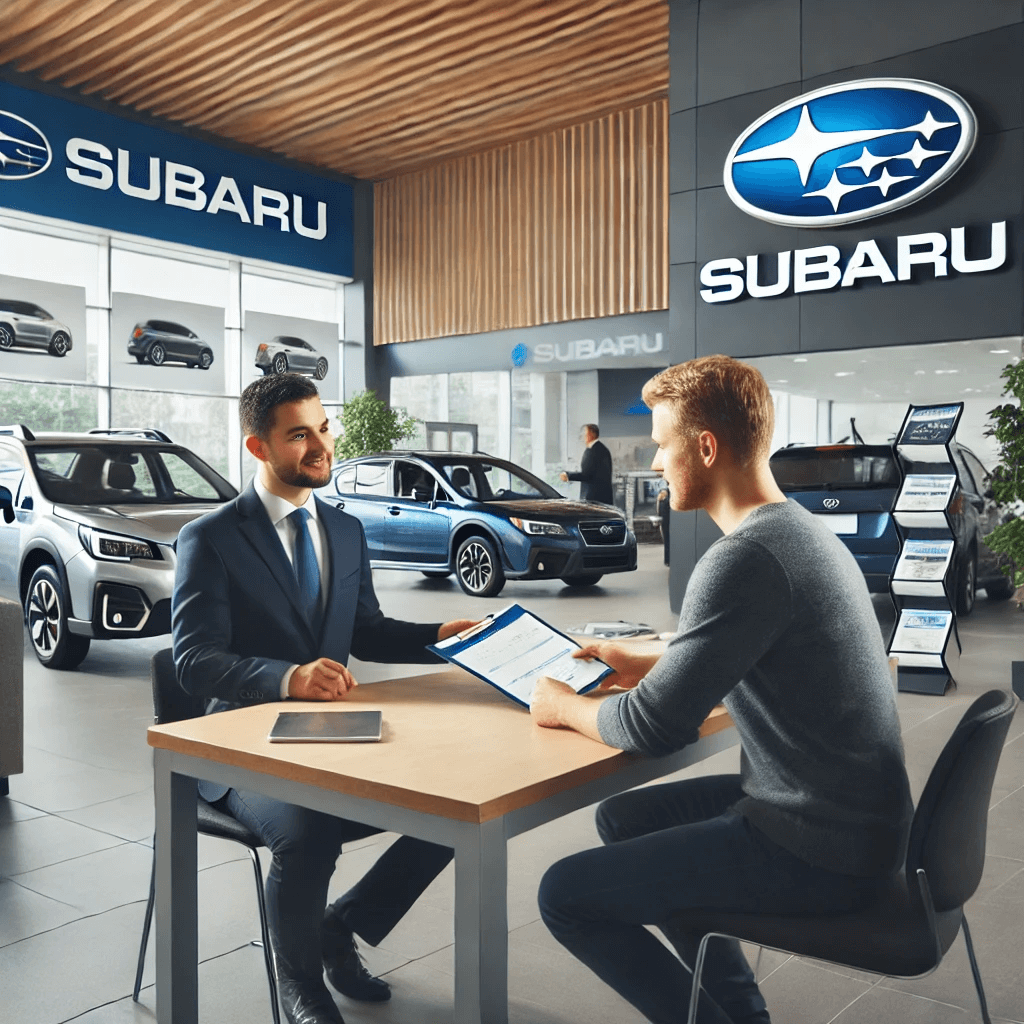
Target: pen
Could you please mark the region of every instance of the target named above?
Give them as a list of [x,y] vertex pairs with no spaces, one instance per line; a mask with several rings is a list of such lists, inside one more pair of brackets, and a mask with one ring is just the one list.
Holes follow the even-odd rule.
[[493,613],[488,613],[481,621],[464,631],[457,634],[458,639],[464,640],[485,628],[488,623],[494,619]]

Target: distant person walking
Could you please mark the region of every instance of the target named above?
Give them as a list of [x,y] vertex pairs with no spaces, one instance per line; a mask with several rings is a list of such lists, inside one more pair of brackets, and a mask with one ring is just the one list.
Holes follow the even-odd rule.
[[599,439],[599,427],[595,424],[585,424],[582,429],[581,434],[586,447],[581,460],[581,471],[573,473],[563,472],[559,477],[563,481],[581,481],[580,496],[581,500],[612,504],[612,459],[608,449]]
[[670,493],[667,484],[657,495],[656,511],[660,518],[664,555],[664,563],[667,567],[670,563]]

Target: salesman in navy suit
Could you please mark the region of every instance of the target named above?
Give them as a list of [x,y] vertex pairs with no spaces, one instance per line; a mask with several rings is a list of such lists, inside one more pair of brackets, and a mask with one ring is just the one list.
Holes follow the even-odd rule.
[[561,473],[560,477],[563,482],[572,481],[580,481],[580,500],[613,504],[612,471],[612,459],[609,450],[599,439],[599,427],[595,424],[585,424],[581,430],[581,435],[586,447],[582,456],[580,472]]
[[[259,463],[255,480],[237,499],[187,525],[179,534],[172,614],[174,659],[179,682],[188,692],[209,698],[207,713],[284,700],[342,701],[357,683],[345,665],[351,655],[373,661],[426,663],[439,660],[424,647],[471,625],[471,621],[419,624],[384,617],[374,593],[365,538],[358,520],[316,499],[311,490],[330,480],[334,441],[315,384],[299,374],[267,375],[245,388],[238,408],[246,447]],[[271,849],[273,858],[266,886],[268,913],[285,1014],[292,1024],[344,1024],[323,977],[349,998],[380,1002],[391,996],[387,983],[368,974],[356,950],[353,934],[376,946],[453,856],[450,849],[405,836],[394,842],[353,888],[325,910],[329,882],[343,843],[378,832],[376,828],[277,801],[261,794],[200,782],[200,795],[228,810]]]

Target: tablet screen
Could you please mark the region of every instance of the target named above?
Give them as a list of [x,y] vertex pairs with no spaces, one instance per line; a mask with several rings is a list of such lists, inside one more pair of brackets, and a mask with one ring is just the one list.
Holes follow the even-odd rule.
[[378,711],[324,711],[280,712],[268,738],[272,742],[373,742],[381,740],[382,722],[382,713]]

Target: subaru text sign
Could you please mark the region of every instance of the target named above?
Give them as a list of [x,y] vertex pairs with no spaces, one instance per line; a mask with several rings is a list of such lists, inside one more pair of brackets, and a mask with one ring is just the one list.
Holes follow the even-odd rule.
[[768,111],[741,133],[730,150],[724,165],[723,181],[729,197],[744,212],[771,223],[807,227],[827,227],[868,219],[900,209],[921,199],[949,179],[969,156],[976,138],[976,122],[972,110],[959,95],[938,85],[910,79],[866,79],[842,83],[806,93]]
[[0,82],[0,207],[347,277],[353,274],[353,193],[350,185],[164,130]]

